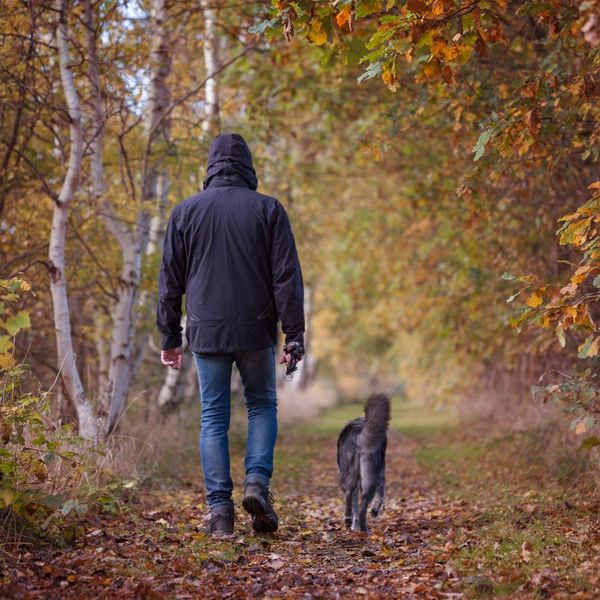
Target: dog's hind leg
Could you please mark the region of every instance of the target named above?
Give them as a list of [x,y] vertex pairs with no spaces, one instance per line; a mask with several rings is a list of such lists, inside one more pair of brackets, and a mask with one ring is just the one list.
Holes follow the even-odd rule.
[[377,485],[375,495],[371,509],[371,515],[374,517],[378,516],[381,511],[383,507],[384,502],[385,486],[385,478],[383,475]]
[[368,456],[361,456],[360,463],[361,485],[362,491],[359,512],[359,523],[358,523],[360,531],[366,532],[368,531],[367,522],[367,511],[370,503],[375,495],[377,487],[377,482],[374,475],[372,462]]
[[348,492],[347,499],[347,511],[349,511],[349,515],[348,512],[346,518],[346,523],[349,528],[353,531],[359,531],[359,504],[358,491],[357,487],[355,487]]
[[353,497],[354,495],[352,490],[345,490],[345,509],[344,522],[346,527],[349,528],[351,527],[353,519]]

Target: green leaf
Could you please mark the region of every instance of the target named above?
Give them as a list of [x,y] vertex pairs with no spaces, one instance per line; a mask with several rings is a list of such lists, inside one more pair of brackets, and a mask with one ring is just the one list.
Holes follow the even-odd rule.
[[20,312],[10,318],[4,323],[4,327],[11,336],[15,336],[20,330],[31,327],[30,319],[28,313],[24,311],[20,311]]
[[473,160],[478,161],[484,154],[487,143],[491,140],[495,133],[494,129],[487,129],[482,132],[479,137],[473,149],[474,156]]
[[9,351],[11,347],[12,342],[11,341],[11,336],[6,335],[2,335],[1,337],[0,335],[0,354],[3,354]]
[[79,504],[78,500],[77,500],[72,499],[65,502],[60,511],[63,516],[67,516],[71,511],[76,509],[76,508]]
[[501,276],[502,279],[504,280],[511,281],[517,279],[517,277],[508,272],[504,272]]
[[366,80],[371,79],[381,74],[382,70],[382,62],[378,61],[369,65],[366,70],[362,75],[358,77],[357,82],[360,83]]
[[392,37],[395,33],[395,29],[386,29],[382,31],[378,31],[372,35],[366,45],[367,49],[372,50],[376,48]]
[[556,335],[559,341],[561,348],[565,348],[566,344],[566,339],[564,330],[561,323],[556,328]]
[[82,516],[87,513],[89,506],[85,503],[78,503],[76,507],[75,506],[75,511],[78,516]]
[[261,35],[268,29],[270,29],[279,23],[279,18],[273,18],[273,19],[262,21],[256,24],[249,28],[249,33],[257,34]]

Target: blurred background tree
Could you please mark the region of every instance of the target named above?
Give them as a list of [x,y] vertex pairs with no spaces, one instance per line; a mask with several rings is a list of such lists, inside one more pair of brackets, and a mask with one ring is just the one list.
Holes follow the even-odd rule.
[[[55,267],[46,259],[51,223],[73,146],[73,119],[60,69],[58,23],[64,19],[69,69],[82,111],[82,156],[79,180],[68,212],[64,267],[72,334],[71,354],[101,437],[117,428],[128,398],[137,420],[148,417],[158,404],[181,411],[181,397],[196,397],[194,372],[165,374],[158,361],[158,338],[153,321],[162,230],[171,207],[201,188],[209,143],[217,130],[237,130],[247,138],[254,152],[262,191],[279,197],[289,211],[296,233],[309,294],[309,358],[299,380],[302,387],[324,377],[355,394],[365,387],[405,388],[410,397],[445,404],[458,401],[470,413],[526,417],[532,406],[528,390],[543,372],[558,386],[558,372],[578,372],[577,353],[561,352],[561,339],[530,328],[520,335],[509,324],[521,297],[528,311],[552,301],[549,292],[523,294],[506,302],[514,287],[502,274],[534,274],[540,286],[570,276],[582,244],[558,245],[556,238],[557,220],[585,203],[598,176],[599,2],[495,2],[446,0],[299,2],[166,1],[60,2],[55,6],[14,0],[3,4],[1,23],[0,213],[2,278],[26,276],[34,291],[22,299],[33,326],[15,339],[14,358],[31,363],[31,385],[47,389],[60,371],[53,407],[57,421],[76,422],[77,398],[65,379],[55,341],[55,324],[47,279]],[[570,321],[584,339],[596,330],[577,316]],[[572,301],[593,316],[595,295]],[[587,254],[590,282],[597,275],[596,254]],[[597,367],[593,350],[586,355],[591,370]]]

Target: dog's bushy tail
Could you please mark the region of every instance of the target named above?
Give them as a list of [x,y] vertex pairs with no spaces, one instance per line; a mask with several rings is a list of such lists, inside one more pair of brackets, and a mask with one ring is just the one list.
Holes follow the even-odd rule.
[[361,449],[368,451],[375,448],[385,437],[390,418],[390,399],[386,396],[382,394],[374,394],[369,398],[365,407],[365,423],[361,443]]

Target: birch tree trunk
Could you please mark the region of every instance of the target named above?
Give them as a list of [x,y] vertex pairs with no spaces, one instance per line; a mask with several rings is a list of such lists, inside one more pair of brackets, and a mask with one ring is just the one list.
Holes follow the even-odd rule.
[[219,131],[220,127],[219,86],[218,78],[216,75],[220,67],[219,44],[219,39],[217,29],[217,10],[214,5],[214,0],[199,0],[202,9],[204,20],[204,42],[203,47],[204,61],[207,80],[205,86],[205,116],[202,126],[203,131],[207,134],[215,136]]
[[306,285],[304,292],[304,311],[306,324],[304,340],[305,344],[305,355],[302,361],[298,363],[297,372],[292,380],[292,387],[301,390],[305,389],[312,380],[315,372],[315,359],[312,350],[312,328],[311,324],[312,312],[312,297],[313,291],[310,285]]
[[142,180],[141,205],[136,227],[130,242],[122,246],[123,256],[123,265],[116,306],[113,315],[113,332],[111,346],[111,362],[109,372],[109,390],[111,397],[107,428],[108,435],[114,430],[125,407],[134,369],[132,354],[134,336],[133,310],[140,280],[143,253],[148,240],[148,233],[151,221],[149,208],[157,199],[157,188],[161,173],[162,152],[156,160],[153,155],[153,148],[160,137],[166,146],[168,140],[170,124],[166,116],[169,100],[169,92],[166,81],[171,69],[170,40],[167,24],[167,12],[165,0],[152,0],[150,14],[151,23],[150,36],[152,42],[150,52],[151,61],[148,109],[145,121],[147,132],[147,142]]
[[[105,227],[120,245],[122,259],[121,272],[116,292],[117,298],[112,311],[112,326],[108,375],[102,394],[103,404],[108,407],[107,435],[113,432],[125,407],[133,375],[134,311],[140,280],[143,254],[148,238],[148,231],[151,224],[149,207],[157,196],[157,183],[160,179],[159,167],[152,155],[153,145],[161,135],[167,140],[169,124],[164,115],[170,101],[166,82],[171,66],[168,30],[166,26],[166,0],[153,0],[151,6],[151,24],[149,37],[153,40],[151,50],[150,85],[148,107],[145,123],[147,134],[147,139],[140,206],[133,231],[121,220],[106,197],[106,186],[103,167],[104,137],[106,118],[100,83],[95,22],[91,0],[85,0],[85,11],[88,41],[89,76],[92,90],[91,103],[94,125],[94,135],[91,143],[92,157],[92,192],[97,203],[101,206]],[[153,236],[155,244],[159,233]]]
[[85,0],[85,14],[87,34],[88,66],[88,74],[91,86],[90,100],[93,126],[92,138],[90,144],[91,152],[91,183],[94,200],[100,207],[105,227],[119,244],[122,257],[121,275],[116,293],[117,297],[112,313],[112,331],[107,376],[99,382],[101,402],[104,407],[108,409],[109,416],[108,431],[112,430],[120,413],[120,409],[112,425],[110,416],[114,411],[113,404],[124,404],[129,387],[128,372],[131,340],[131,327],[132,305],[139,280],[139,273],[141,269],[141,254],[138,250],[139,227],[144,224],[142,216],[138,215],[136,230],[132,232],[118,216],[106,196],[106,186],[103,161],[106,118],[99,76],[99,61],[97,51],[96,26],[91,0]]
[[70,124],[70,150],[66,175],[53,211],[53,217],[49,248],[49,259],[52,266],[50,281],[50,285],[56,334],[57,354],[60,372],[69,397],[77,413],[80,435],[89,440],[96,441],[97,425],[92,405],[84,390],[77,366],[73,345],[65,268],[65,245],[69,208],[79,185],[83,156],[83,139],[81,106],[75,85],[68,45],[69,38],[67,17],[68,13],[68,0],[57,0],[55,5],[58,15],[58,24],[56,37],[58,53],[61,81],[65,97]]
[[[214,5],[214,0],[199,0],[204,19],[204,30],[203,51],[206,80],[204,87],[205,97],[205,112],[201,127],[206,136],[214,136],[219,132],[220,126],[219,89],[217,73],[220,67],[219,44],[219,39],[217,31],[217,10]],[[158,405],[162,408],[168,407],[178,404],[181,400],[186,387],[183,383],[190,368],[189,360],[185,360],[182,369],[178,370],[168,368],[164,382],[158,396]],[[185,317],[182,317],[182,327],[185,331]]]

